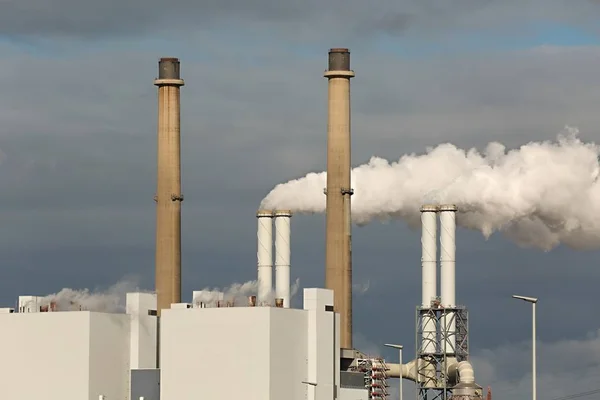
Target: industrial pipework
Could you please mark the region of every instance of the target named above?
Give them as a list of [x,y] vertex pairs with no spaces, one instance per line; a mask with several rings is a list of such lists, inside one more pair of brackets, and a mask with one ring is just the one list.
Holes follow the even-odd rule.
[[[422,400],[432,398],[447,399],[447,391],[451,391],[453,399],[473,400],[482,398],[482,388],[475,383],[473,367],[468,360],[468,330],[466,309],[456,305],[455,277],[456,233],[456,215],[457,207],[453,205],[424,205],[421,209],[422,233],[422,303],[419,308],[417,322],[417,336],[420,340],[415,359],[405,364],[386,364],[388,377],[406,379],[417,382],[418,398]],[[440,217],[440,277],[441,295],[438,299],[436,286],[437,252],[436,244],[437,238],[437,216],[438,212]],[[429,390],[435,392],[428,395]]]
[[291,241],[291,218],[292,214],[290,210],[278,210],[274,212],[276,237],[275,240],[275,246],[276,290],[276,299],[282,299],[283,308],[290,308],[290,272],[291,250],[290,239]]
[[258,226],[257,233],[257,255],[258,277],[258,305],[264,305],[271,304],[272,292],[273,256],[273,211],[259,210],[257,213]]
[[324,75],[328,80],[328,115],[327,138],[327,186],[325,190],[326,198],[326,264],[325,287],[334,291],[334,311],[340,314],[340,347],[344,349],[352,349],[352,268],[351,241],[351,196],[353,192],[351,185],[351,138],[350,79],[356,75],[350,68],[350,51],[345,48],[334,48],[329,50],[328,69]]
[[184,86],[184,82],[180,77],[180,61],[176,58],[161,58],[159,62],[159,69],[158,78],[154,80],[154,85],[158,87],[158,109],[157,190],[154,199],[156,203],[155,288],[157,296],[157,315],[160,316],[162,309],[169,309],[171,304],[181,303],[181,205],[183,198],[181,191],[180,132],[180,87]]

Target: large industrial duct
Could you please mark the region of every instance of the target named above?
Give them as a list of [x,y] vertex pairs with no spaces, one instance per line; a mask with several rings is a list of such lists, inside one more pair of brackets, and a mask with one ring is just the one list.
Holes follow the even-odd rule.
[[274,212],[276,237],[275,240],[275,249],[276,287],[276,298],[282,299],[284,308],[290,308],[290,271],[291,249],[290,241],[291,239],[291,211],[287,210],[279,210]]
[[344,349],[352,349],[352,273],[351,238],[351,196],[353,192],[351,187],[350,90],[350,79],[356,75],[350,68],[350,51],[345,48],[334,48],[329,51],[328,69],[324,75],[328,80],[328,106],[327,151],[326,224],[326,271],[325,278],[326,288],[334,291],[334,309],[340,316],[340,347]]
[[386,363],[385,366],[381,365],[386,369],[387,376],[391,378],[401,378],[410,380],[416,382],[417,380],[417,360],[413,360],[409,362],[401,365],[397,363]]
[[258,226],[257,233],[257,254],[258,276],[258,304],[263,305],[270,304],[271,300],[273,267],[273,211],[259,210],[257,213]]
[[[451,308],[456,306],[455,284],[455,264],[456,244],[455,240],[456,224],[455,220],[457,208],[455,205],[442,205],[439,207],[440,217],[440,264],[441,286],[440,296],[442,306]],[[449,355],[455,354],[456,339],[455,335],[456,325],[455,317],[454,313],[450,312],[445,314],[445,321],[442,321],[442,352]]]
[[180,61],[176,58],[160,58],[159,67],[158,79],[154,80],[154,85],[158,86],[158,107],[157,190],[154,198],[156,203],[155,288],[157,295],[157,315],[160,316],[162,309],[169,309],[172,304],[181,302],[181,205],[183,198],[181,191],[180,134],[180,87],[184,85],[184,81],[180,77]]
[[[481,397],[481,393],[477,393],[481,388],[475,383],[474,370],[472,364],[468,361],[459,362],[454,358],[449,358],[446,370],[447,382],[452,389],[452,394],[458,398],[463,398],[461,396],[465,396],[470,399],[474,398]],[[417,369],[417,360],[413,360],[405,364],[391,363],[387,363],[381,367],[386,368],[386,373],[389,378],[400,378],[410,380],[414,382],[418,382]]]

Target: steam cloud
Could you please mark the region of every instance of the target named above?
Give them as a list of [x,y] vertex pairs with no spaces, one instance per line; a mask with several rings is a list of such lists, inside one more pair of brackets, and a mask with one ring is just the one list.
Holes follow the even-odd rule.
[[[135,278],[127,277],[107,289],[92,291],[88,289],[77,290],[69,288],[65,288],[56,293],[45,296],[38,301],[38,305],[42,307],[55,307],[55,311],[88,311],[114,313],[126,313],[126,294],[133,292],[147,292],[140,289]],[[235,283],[223,290],[216,288],[205,288],[192,300],[196,306],[202,303],[210,308],[216,306],[218,301],[223,301],[238,306],[248,306],[248,296],[257,295],[258,281],[249,281],[244,283]],[[300,282],[297,278],[290,288],[291,299],[299,292]]]
[[[561,243],[577,249],[600,248],[600,186],[598,182],[600,147],[594,143],[584,143],[578,137],[579,129],[568,127],[554,141],[532,142],[513,150],[507,150],[505,146],[496,142],[489,143],[482,153],[475,149],[463,150],[451,144],[442,144],[434,148],[428,148],[425,154],[406,154],[394,163],[377,157],[352,170],[352,186],[356,192],[352,199],[352,219],[360,226],[375,220],[403,219],[412,227],[418,227],[420,222],[419,207],[429,202],[436,204],[450,203],[458,205],[457,224],[465,228],[479,230],[487,238],[496,231],[503,231],[511,240],[524,247],[533,247],[548,251]],[[326,186],[326,172],[308,174],[302,178],[277,185],[261,203],[261,209],[290,209],[298,213],[321,213],[325,212],[326,198],[322,191]]]
[[54,302],[57,311],[77,311],[81,310],[98,312],[117,313],[125,313],[126,295],[129,292],[140,292],[136,282],[133,278],[126,278],[103,291],[91,291],[88,289],[77,290],[68,288],[63,289],[57,293],[43,297],[40,301],[40,305],[47,306]]
[[[217,306],[216,305],[218,301],[222,301],[233,304],[235,306],[246,306],[248,303],[248,297],[258,294],[258,281],[256,280],[241,283],[235,283],[225,289],[211,288],[202,289],[194,298],[192,303],[196,306],[202,303],[209,307]],[[290,297],[293,298],[297,293],[300,286],[299,279],[296,280],[290,289]],[[274,293],[271,293],[267,300],[273,301],[274,297]]]

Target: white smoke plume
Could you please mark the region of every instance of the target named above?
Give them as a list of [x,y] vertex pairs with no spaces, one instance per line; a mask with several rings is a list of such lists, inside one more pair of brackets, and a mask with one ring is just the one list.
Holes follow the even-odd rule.
[[42,307],[54,305],[56,311],[88,311],[114,313],[124,313],[126,306],[126,294],[130,292],[140,292],[137,284],[137,280],[133,278],[125,278],[112,286],[105,290],[101,290],[91,291],[87,289],[76,290],[76,289],[65,288],[57,293],[45,296],[39,301]]
[[[428,203],[440,204],[450,203],[458,205],[457,224],[466,228],[478,230],[487,238],[495,231],[503,231],[511,240],[524,247],[535,247],[547,251],[562,243],[574,248],[587,249],[600,247],[600,186],[598,182],[600,147],[594,143],[584,143],[577,136],[579,132],[576,128],[566,127],[556,141],[532,142],[512,150],[497,142],[489,143],[482,153],[475,149],[463,150],[451,144],[442,144],[434,148],[428,148],[425,154],[407,154],[394,163],[374,156],[368,163],[352,169],[352,186],[356,192],[352,199],[352,219],[361,226],[375,219],[401,218],[414,228],[419,226],[419,206]],[[325,211],[326,199],[322,189],[326,186],[326,172],[308,174],[302,178],[278,185],[262,201],[260,209],[290,209],[298,213],[321,213]]]
[[[229,304],[233,306],[244,306],[248,305],[248,300],[250,296],[256,296],[258,291],[258,280],[254,280],[243,283],[235,283],[225,289],[213,288],[206,288],[197,292],[193,299],[194,306],[198,306],[202,303],[207,307],[215,307],[220,300],[224,304]],[[298,293],[300,286],[300,282],[297,278],[290,288],[290,301]],[[274,293],[270,293],[267,300],[274,301]]]

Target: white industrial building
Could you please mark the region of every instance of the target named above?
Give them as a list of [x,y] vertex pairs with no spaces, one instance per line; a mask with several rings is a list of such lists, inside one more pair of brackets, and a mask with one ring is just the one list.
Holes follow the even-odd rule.
[[[253,300],[244,306],[220,307],[226,303],[200,304],[174,304],[171,309],[163,310],[160,320],[160,345],[157,349],[156,296],[148,293],[131,293],[127,295],[126,313],[105,313],[82,310],[64,311],[52,304],[42,305],[39,298],[22,296],[18,312],[3,311],[0,316],[1,359],[0,364],[0,398],[15,400],[42,398],[50,400],[114,400],[137,399],[152,400],[189,400],[201,398],[290,399],[322,399],[361,400],[369,398],[362,373],[340,372],[339,315],[333,312],[333,292],[325,289],[304,289],[304,309],[253,306]],[[161,368],[156,369],[158,354]],[[232,375],[232,370],[241,371]]]
[[128,315],[109,314],[84,311],[75,312],[27,313],[0,314],[0,357],[0,399],[62,399],[66,400],[97,399],[104,393],[108,398],[123,399],[128,390],[129,360],[129,336],[130,324]]

